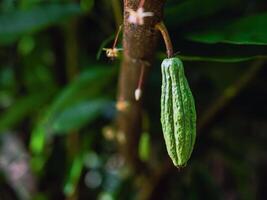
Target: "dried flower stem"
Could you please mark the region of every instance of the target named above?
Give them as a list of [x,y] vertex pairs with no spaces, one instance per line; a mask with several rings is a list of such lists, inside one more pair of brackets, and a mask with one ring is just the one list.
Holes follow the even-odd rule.
[[141,89],[143,84],[144,74],[144,70],[145,66],[143,63],[141,67],[141,72],[138,84],[138,88]]
[[166,47],[167,54],[168,58],[173,57],[173,48],[171,40],[167,29],[164,23],[162,22],[161,22],[157,24],[156,23],[155,28],[160,31],[163,37]]
[[115,37],[113,44],[113,47],[111,48],[115,49],[116,47],[119,35],[122,29],[122,25],[120,25]]
[[112,48],[103,48],[104,52],[105,50],[106,52],[107,57],[111,58],[112,60],[117,57],[118,57],[118,52],[122,50],[123,49],[116,48],[117,43],[119,35],[121,31],[122,27],[122,25],[120,25],[115,37]]
[[145,64],[142,64],[141,67],[141,71],[140,76],[138,82],[138,86],[136,90],[135,91],[135,98],[137,101],[141,98],[142,94],[142,88],[144,80],[144,76]]

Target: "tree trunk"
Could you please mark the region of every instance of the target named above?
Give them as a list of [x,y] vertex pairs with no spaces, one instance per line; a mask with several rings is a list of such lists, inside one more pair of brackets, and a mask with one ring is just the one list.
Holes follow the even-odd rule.
[[142,66],[144,66],[144,80],[146,79],[148,71],[151,65],[155,51],[157,41],[159,34],[157,30],[155,30],[155,25],[162,20],[163,12],[163,6],[166,0],[146,0],[144,6],[145,12],[152,12],[154,13],[153,17],[146,17],[144,25],[140,25],[130,24],[127,20],[129,13],[125,10],[130,9],[137,10],[139,2],[138,0],[124,0],[124,21],[123,44],[124,54],[119,77],[118,96],[118,104],[127,105],[126,108],[119,109],[117,118],[119,134],[124,138],[121,143],[121,150],[127,161],[132,167],[136,168],[139,166],[140,162],[138,158],[138,145],[140,134],[142,130],[142,98],[146,96],[144,94],[139,101],[136,101],[134,96],[138,83]]

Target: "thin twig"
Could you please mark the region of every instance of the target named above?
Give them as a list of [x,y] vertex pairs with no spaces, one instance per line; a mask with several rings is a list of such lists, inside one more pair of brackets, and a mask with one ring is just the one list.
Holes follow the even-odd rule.
[[119,35],[122,29],[122,25],[120,25],[117,32],[113,43],[113,47],[111,48],[115,49],[116,47]]

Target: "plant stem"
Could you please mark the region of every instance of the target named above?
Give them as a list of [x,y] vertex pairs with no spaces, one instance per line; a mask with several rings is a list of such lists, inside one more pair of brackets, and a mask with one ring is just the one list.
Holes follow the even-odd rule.
[[167,29],[164,23],[163,22],[159,22],[161,23],[156,24],[155,28],[160,31],[164,40],[166,48],[166,50],[168,58],[174,57],[173,56],[173,48],[171,40]]
[[122,25],[120,25],[117,32],[113,43],[113,47],[111,48],[115,49],[117,44],[118,38],[122,28]]
[[[138,144],[141,132],[142,112],[142,101],[136,101],[134,94],[139,81],[141,69],[142,65],[151,65],[155,52],[158,34],[155,34],[155,25],[162,20],[163,6],[165,1],[159,0],[146,0],[146,9],[154,13],[153,17],[147,18],[144,25],[140,26],[135,26],[129,23],[126,12],[127,8],[133,8],[138,6],[137,0],[126,0],[124,6],[123,43],[124,54],[119,77],[118,92],[118,104],[128,104],[127,109],[123,109],[119,110],[117,118],[118,132],[124,134],[125,142],[120,144],[121,151],[127,162],[134,169],[136,169],[142,165],[138,155]],[[146,76],[149,68],[144,67],[143,76],[143,82],[145,82]]]
[[139,95],[135,96],[136,100],[138,101],[140,98],[142,94],[142,88],[144,80],[144,74],[145,66],[142,62],[140,75],[138,83],[137,90],[141,92]]
[[[73,79],[78,73],[78,49],[77,32],[76,34],[77,26],[77,22],[78,21],[74,20],[67,26],[66,31],[66,56],[65,54],[66,64],[67,78],[69,82],[73,80]],[[68,161],[72,161],[76,155],[80,148],[80,143],[79,132],[77,131],[73,131],[68,134],[66,141],[66,145],[68,157]],[[78,198],[78,192],[76,188],[73,194],[67,197],[66,196],[66,200],[77,200]]]

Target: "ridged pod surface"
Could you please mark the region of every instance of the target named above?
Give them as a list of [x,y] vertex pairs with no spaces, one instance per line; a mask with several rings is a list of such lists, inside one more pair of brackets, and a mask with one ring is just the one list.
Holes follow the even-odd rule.
[[183,62],[178,58],[169,58],[163,60],[161,67],[162,71],[162,83],[161,106],[161,122],[165,141],[168,153],[176,167],[181,167],[185,166],[190,157],[193,150],[194,145],[196,137],[196,113],[194,99],[184,73]]

